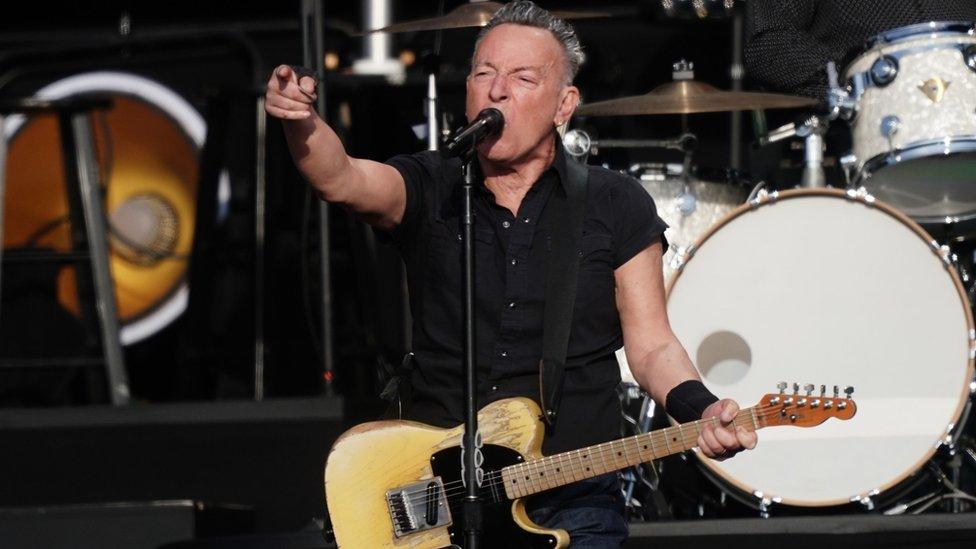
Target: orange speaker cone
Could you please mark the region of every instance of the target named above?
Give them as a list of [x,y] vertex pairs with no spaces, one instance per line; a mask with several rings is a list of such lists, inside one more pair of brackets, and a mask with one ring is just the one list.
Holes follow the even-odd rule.
[[[159,307],[185,284],[188,256],[192,248],[199,167],[198,148],[179,124],[159,107],[146,100],[118,93],[110,110],[92,115],[102,177],[106,190],[106,211],[110,221],[111,268],[122,327],[145,317]],[[9,141],[4,248],[45,247],[64,252],[70,249],[68,211],[59,131],[54,115],[42,115],[29,118]],[[74,266],[65,266],[58,276],[58,299],[66,309],[78,314],[78,300]]]

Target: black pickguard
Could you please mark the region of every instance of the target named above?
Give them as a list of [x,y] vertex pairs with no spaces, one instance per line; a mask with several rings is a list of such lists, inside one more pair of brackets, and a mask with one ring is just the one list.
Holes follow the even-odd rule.
[[[483,529],[481,539],[481,546],[490,548],[503,547],[507,549],[538,548],[550,548],[555,546],[555,536],[534,534],[521,529],[514,521],[511,512],[512,501],[505,498],[504,488],[500,483],[493,489],[488,486],[487,480],[491,472],[498,471],[504,467],[523,461],[522,456],[514,450],[500,446],[485,444],[482,449],[486,481],[481,490],[483,504]],[[444,485],[461,481],[461,452],[459,446],[439,451],[431,457],[431,464],[434,474],[442,478]],[[453,544],[463,548],[465,544],[463,526],[463,510],[460,496],[449,500],[453,522],[448,528]]]

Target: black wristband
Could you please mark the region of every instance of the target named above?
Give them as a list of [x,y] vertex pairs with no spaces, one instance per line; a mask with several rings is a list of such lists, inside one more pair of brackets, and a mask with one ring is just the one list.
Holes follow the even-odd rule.
[[687,380],[674,387],[667,395],[665,404],[667,413],[679,423],[683,423],[700,419],[705,409],[719,399],[707,389],[701,381],[695,380]]

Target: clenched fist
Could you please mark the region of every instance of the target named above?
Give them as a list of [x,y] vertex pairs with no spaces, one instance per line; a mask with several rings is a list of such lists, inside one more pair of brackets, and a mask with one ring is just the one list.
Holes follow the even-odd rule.
[[285,120],[302,120],[309,119],[314,113],[313,104],[317,98],[316,91],[317,83],[314,77],[302,74],[289,65],[280,65],[274,71],[267,83],[265,109],[268,114],[274,117]]
[[744,449],[754,449],[757,443],[757,436],[756,432],[734,424],[735,417],[739,410],[738,404],[730,399],[725,399],[713,403],[705,409],[702,415],[702,420],[716,418],[716,422],[705,422],[697,442],[699,448],[705,456],[720,461],[732,456]]

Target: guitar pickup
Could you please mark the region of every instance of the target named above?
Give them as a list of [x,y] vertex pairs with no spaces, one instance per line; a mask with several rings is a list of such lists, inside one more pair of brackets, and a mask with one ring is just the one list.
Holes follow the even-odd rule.
[[451,515],[441,479],[439,477],[434,479],[422,481],[387,491],[386,498],[395,536],[400,537],[451,524]]

